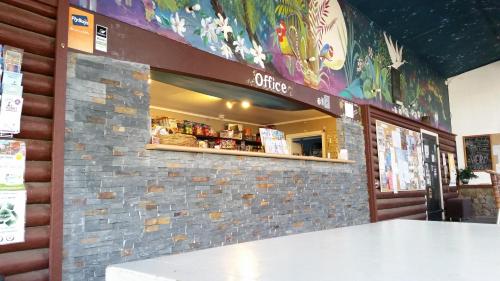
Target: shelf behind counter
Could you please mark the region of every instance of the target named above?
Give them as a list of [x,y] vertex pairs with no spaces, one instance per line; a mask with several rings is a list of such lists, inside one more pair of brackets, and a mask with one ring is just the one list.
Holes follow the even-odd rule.
[[228,155],[245,156],[255,157],[272,158],[287,159],[294,160],[301,160],[323,162],[330,162],[337,163],[350,164],[355,163],[355,161],[349,160],[336,159],[322,158],[310,156],[299,156],[291,155],[275,154],[259,152],[251,152],[245,151],[231,150],[208,148],[203,148],[183,146],[174,145],[154,144],[147,144],[145,149],[152,150],[174,151],[185,152],[203,153],[218,154]]

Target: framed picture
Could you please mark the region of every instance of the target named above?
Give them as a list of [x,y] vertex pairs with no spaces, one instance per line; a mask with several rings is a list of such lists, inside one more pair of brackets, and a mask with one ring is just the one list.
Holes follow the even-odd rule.
[[492,161],[491,140],[490,135],[478,135],[474,136],[463,136],[463,142],[465,157],[465,161],[466,167],[470,167],[473,171],[492,170]]

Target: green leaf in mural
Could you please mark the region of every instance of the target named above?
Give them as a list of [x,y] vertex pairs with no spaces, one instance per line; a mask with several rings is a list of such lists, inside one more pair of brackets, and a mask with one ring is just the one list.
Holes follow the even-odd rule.
[[171,12],[175,12],[182,8],[183,8],[189,5],[191,1],[187,0],[157,0],[157,1],[159,8],[163,10],[167,10]]
[[160,9],[167,10],[173,12],[177,11],[179,9],[176,0],[158,0],[158,5]]

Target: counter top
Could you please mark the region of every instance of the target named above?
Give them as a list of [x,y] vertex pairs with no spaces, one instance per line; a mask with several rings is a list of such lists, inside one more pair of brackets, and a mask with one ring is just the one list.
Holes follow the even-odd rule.
[[274,158],[296,160],[301,160],[323,162],[329,162],[347,164],[351,164],[356,162],[351,160],[333,159],[323,158],[308,156],[298,156],[290,155],[274,154],[258,152],[249,152],[245,151],[229,150],[208,148],[204,148],[181,146],[172,145],[154,144],[148,144],[145,149],[152,150],[177,151],[184,152],[206,153],[217,154],[229,155],[244,156],[255,157]]

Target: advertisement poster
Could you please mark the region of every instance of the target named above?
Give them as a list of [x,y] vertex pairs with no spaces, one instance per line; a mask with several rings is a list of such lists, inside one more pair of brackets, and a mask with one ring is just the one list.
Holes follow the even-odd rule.
[[0,108],[0,132],[19,133],[20,131],[20,124],[23,101],[23,98],[18,96],[4,94],[1,101]]
[[26,191],[22,190],[10,191],[0,190],[0,245],[24,242],[25,226],[26,195]]
[[422,141],[420,133],[386,123],[377,120],[376,124],[378,156],[379,160],[380,187],[382,192],[394,192],[425,189],[424,168],[423,162]]
[[68,47],[90,53],[93,53],[94,41],[94,15],[90,13],[71,7],[70,6],[69,12],[68,43]]
[[448,159],[449,169],[450,179],[449,186],[456,186],[457,174],[454,155],[453,153],[448,153]]
[[289,154],[288,146],[285,138],[285,134],[282,132],[277,130],[271,129],[260,128],[259,131],[262,143],[264,147],[266,153],[281,154]]
[[23,242],[24,238],[26,199],[26,191],[24,185],[24,178],[26,151],[25,143],[21,141],[11,140],[0,140],[0,245]]
[[107,52],[108,38],[107,34],[108,32],[108,28],[104,26],[100,25],[96,25],[95,44],[95,49],[99,51],[106,52]]

